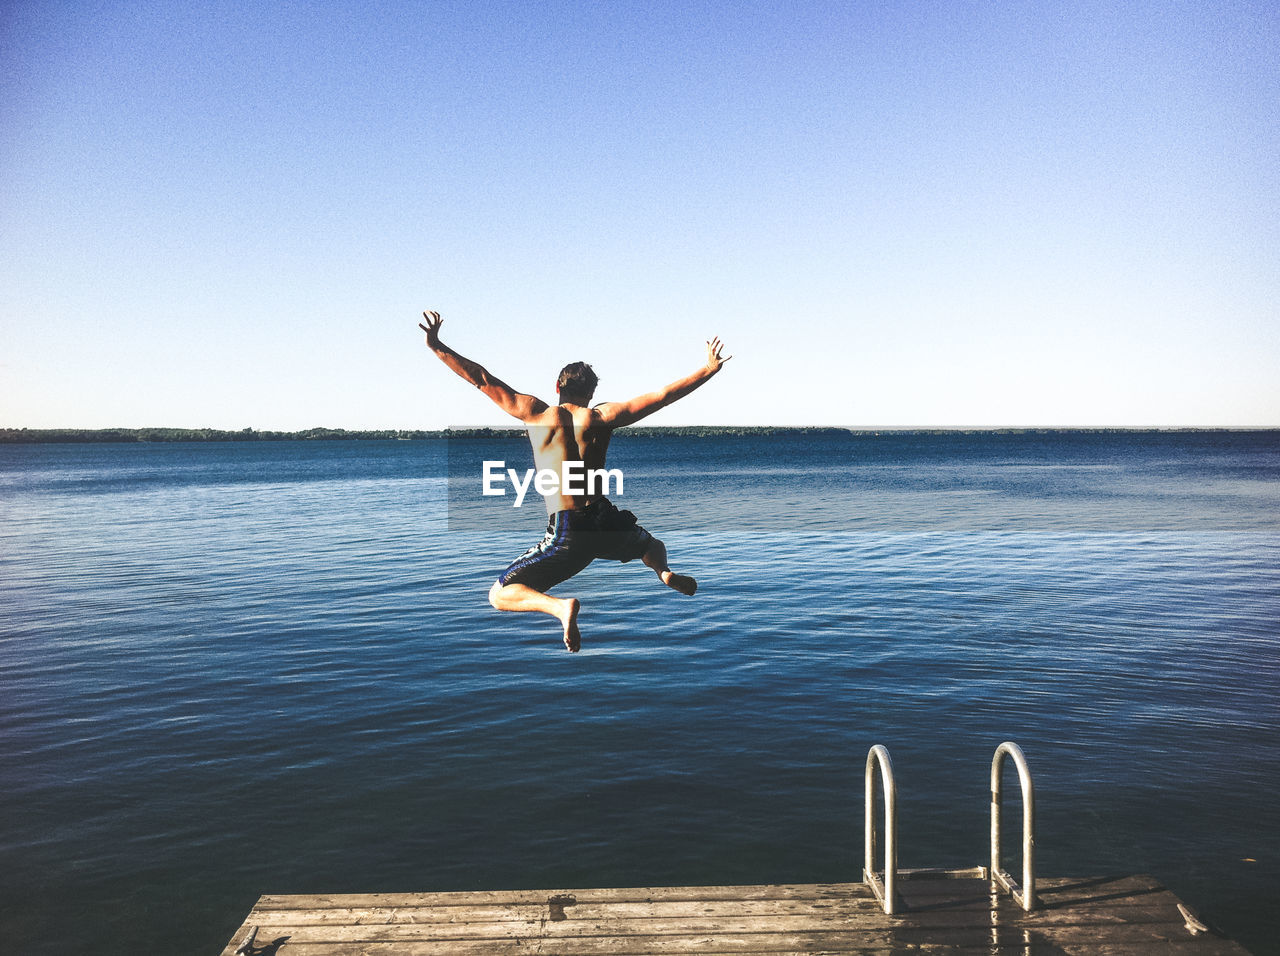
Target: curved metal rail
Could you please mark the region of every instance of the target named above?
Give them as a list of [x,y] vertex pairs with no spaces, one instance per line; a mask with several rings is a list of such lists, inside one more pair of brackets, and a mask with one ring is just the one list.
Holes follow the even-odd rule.
[[[991,879],[1009,893],[1024,910],[1030,912],[1035,906],[1034,841],[1034,789],[1025,757],[1017,743],[1006,741],[997,748],[993,757],[991,773]],[[1022,795],[1023,811],[1022,882],[1021,888],[1003,868],[1001,858],[1001,811],[1003,766],[1006,757],[1012,757],[1018,772]]]
[[[864,776],[864,862],[863,881],[870,886],[886,915],[895,915],[897,871],[897,840],[896,787],[890,758],[886,747],[876,744],[868,752]],[[878,767],[882,786],[885,819],[884,870],[883,880],[875,871],[874,860],[876,845],[876,830],[873,819],[874,793],[873,770]]]

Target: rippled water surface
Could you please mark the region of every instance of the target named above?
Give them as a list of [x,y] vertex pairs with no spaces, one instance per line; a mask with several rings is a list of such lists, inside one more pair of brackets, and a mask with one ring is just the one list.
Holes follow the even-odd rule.
[[1021,743],[1037,781],[1039,871],[1048,876],[1151,871],[1255,952],[1280,952],[1280,816],[1280,436],[1274,433],[618,439],[610,461],[626,471],[625,503],[702,585],[693,599],[664,590],[643,566],[598,563],[556,592],[582,598],[583,653],[564,654],[554,621],[490,610],[484,595],[496,572],[542,533],[540,504],[485,499],[456,462],[496,457],[529,467],[519,443],[351,442],[0,447],[0,950],[18,953],[217,953],[260,894],[855,880],[861,867],[862,761],[875,742],[891,749],[899,787],[902,866],[970,866],[984,861],[991,752],[1005,738]]

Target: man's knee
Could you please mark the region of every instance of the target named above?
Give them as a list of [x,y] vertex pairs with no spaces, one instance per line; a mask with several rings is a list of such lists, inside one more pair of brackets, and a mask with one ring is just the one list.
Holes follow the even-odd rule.
[[490,604],[496,609],[501,610],[498,601],[498,597],[504,586],[500,580],[495,580],[488,593],[488,599]]
[[651,537],[648,545],[642,557],[643,562],[650,567],[660,571],[665,569],[668,557],[663,542],[655,537]]

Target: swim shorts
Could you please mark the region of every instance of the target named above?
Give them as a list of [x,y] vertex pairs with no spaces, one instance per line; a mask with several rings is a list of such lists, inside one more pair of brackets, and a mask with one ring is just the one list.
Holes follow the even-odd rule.
[[626,562],[644,556],[654,538],[638,524],[630,511],[617,509],[607,498],[601,498],[582,509],[561,511],[551,515],[543,539],[519,556],[498,578],[500,584],[522,583],[542,593],[578,573],[597,558]]

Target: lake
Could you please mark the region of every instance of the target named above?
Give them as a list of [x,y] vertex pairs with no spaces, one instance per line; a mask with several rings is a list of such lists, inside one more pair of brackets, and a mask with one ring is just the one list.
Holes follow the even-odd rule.
[[1280,952],[1280,813],[1280,432],[833,434],[696,438],[616,436],[609,461],[627,476],[620,503],[667,544],[673,567],[700,580],[692,599],[664,589],[642,565],[598,562],[553,592],[582,599],[583,652],[565,654],[554,620],[491,610],[484,595],[496,574],[543,532],[541,503],[480,496],[481,460],[531,467],[527,444],[502,440],[0,445],[0,936],[15,954],[218,953],[260,894],[834,881],[858,880],[862,863],[862,766],[873,743],[889,747],[899,788],[901,866],[971,866],[986,862],[989,762],[1000,741],[1018,741],[1036,778],[1038,872],[1049,877],[1150,872],[1255,953]]

